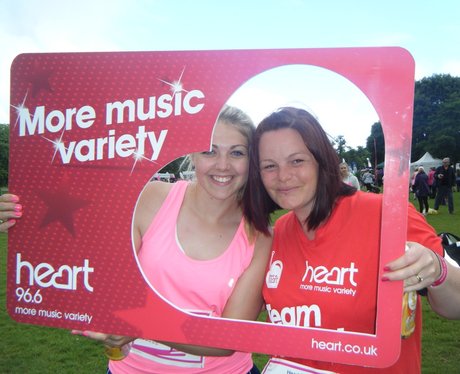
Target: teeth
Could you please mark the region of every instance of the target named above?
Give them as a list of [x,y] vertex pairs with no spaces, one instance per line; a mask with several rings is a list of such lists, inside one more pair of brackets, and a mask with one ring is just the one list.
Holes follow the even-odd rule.
[[220,183],[225,183],[231,180],[231,177],[213,176],[213,179]]

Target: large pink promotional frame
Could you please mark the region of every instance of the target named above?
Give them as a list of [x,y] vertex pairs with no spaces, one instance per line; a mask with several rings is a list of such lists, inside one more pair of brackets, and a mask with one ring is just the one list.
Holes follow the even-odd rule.
[[7,310],[13,319],[20,322],[70,329],[89,330],[186,343],[368,366],[385,367],[395,362],[400,353],[402,282],[379,282],[377,319],[375,335],[319,329],[290,327],[265,323],[202,317],[181,311],[150,288],[138,267],[132,244],[131,232],[132,218],[138,197],[144,186],[160,168],[182,155],[207,149],[218,113],[231,95],[249,79],[270,69],[286,65],[299,64],[321,67],[341,75],[359,88],[374,106],[383,127],[385,138],[385,182],[380,261],[380,274],[384,264],[404,253],[414,85],[414,61],[406,50],[396,47],[371,48],[251,50],[24,54],[17,57],[11,67],[10,190],[21,197],[25,215],[8,234]]

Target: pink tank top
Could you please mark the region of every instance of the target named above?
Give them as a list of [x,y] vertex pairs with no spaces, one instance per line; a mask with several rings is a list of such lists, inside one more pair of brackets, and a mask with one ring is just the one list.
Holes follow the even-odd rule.
[[[205,261],[189,258],[182,249],[177,237],[176,223],[188,184],[184,180],[174,184],[143,238],[139,255],[139,259],[145,278],[156,291],[176,306],[193,313],[218,317],[222,315],[223,310],[239,278],[252,260],[254,244],[250,244],[244,229],[244,219],[241,222],[227,250],[217,258]],[[182,353],[154,342],[137,339],[134,344],[128,357],[118,362],[110,362],[110,368],[113,374],[124,373],[233,373],[246,373],[253,367],[250,353],[237,352],[227,357],[201,357]]]

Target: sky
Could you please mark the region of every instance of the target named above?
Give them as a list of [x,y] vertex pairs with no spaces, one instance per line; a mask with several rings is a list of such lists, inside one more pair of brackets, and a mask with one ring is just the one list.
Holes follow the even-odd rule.
[[[0,0],[0,123],[9,123],[9,74],[11,63],[20,53],[194,50],[364,47],[397,46],[407,49],[416,60],[415,80],[441,73],[460,77],[459,19],[460,3],[456,0],[440,0],[436,2],[423,0],[387,1],[352,0],[348,1],[276,0],[234,0],[230,1],[200,0],[113,0],[109,2],[96,0]],[[379,120],[372,106],[360,91],[344,78],[327,70],[304,65],[291,68],[282,67],[255,78],[232,96],[229,103],[242,107],[257,122],[276,107],[296,102],[315,114],[331,137],[344,136],[349,146],[364,146],[372,124]],[[288,91],[266,82],[281,80],[290,82]],[[302,91],[300,102],[299,93],[307,84],[310,88],[308,95]],[[254,97],[264,103],[264,107],[250,99]]]

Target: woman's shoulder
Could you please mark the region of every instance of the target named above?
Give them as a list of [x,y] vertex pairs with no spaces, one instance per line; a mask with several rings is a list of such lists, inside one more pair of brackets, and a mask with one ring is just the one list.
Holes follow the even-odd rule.
[[158,211],[168,195],[174,185],[175,184],[159,181],[152,181],[147,183],[140,195],[139,200],[136,207],[136,215],[140,220],[141,225],[146,223],[144,222],[150,222],[152,218]]
[[355,193],[349,196],[346,196],[341,199],[340,202],[341,205],[349,205],[349,208],[368,207],[366,208],[376,207],[380,207],[382,203],[382,194],[371,193],[362,191],[356,191]]
[[158,201],[163,201],[166,197],[170,191],[174,184],[166,182],[158,181],[151,181],[147,183],[142,192],[139,199],[139,203],[144,203]]
[[158,181],[153,181],[147,183],[141,193],[137,202],[134,213],[134,225],[133,229],[136,247],[136,251],[138,251],[140,247],[141,239],[148,229],[155,215],[156,215],[167,196],[173,185],[174,184]]

